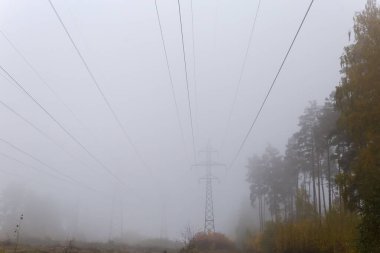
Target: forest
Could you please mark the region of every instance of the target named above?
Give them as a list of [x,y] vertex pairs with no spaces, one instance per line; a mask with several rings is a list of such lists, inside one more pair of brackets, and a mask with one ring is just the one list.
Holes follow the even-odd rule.
[[289,137],[284,155],[274,147],[269,145],[263,154],[254,156],[249,159],[247,180],[250,185],[250,197],[252,205],[259,210],[259,228],[257,233],[248,233],[245,243],[245,248],[251,252],[269,252],[273,253],[292,252],[306,253],[319,252],[338,252],[343,253],[356,252],[371,253],[380,252],[380,38],[380,10],[375,1],[368,1],[365,9],[354,17],[353,32],[348,32],[349,44],[344,49],[341,59],[341,81],[322,105],[312,101],[305,109],[298,122],[299,130]]
[[380,6],[377,0],[295,1],[222,1],[218,0],[88,1],[9,1],[0,2],[0,253],[114,253],[380,253]]

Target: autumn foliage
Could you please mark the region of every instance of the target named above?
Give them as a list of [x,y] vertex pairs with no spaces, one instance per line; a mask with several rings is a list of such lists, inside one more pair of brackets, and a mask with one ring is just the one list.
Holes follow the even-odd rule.
[[259,218],[259,233],[250,236],[247,246],[253,252],[283,253],[287,252],[300,253],[336,252],[343,253],[359,252],[368,253],[380,253],[380,40],[380,9],[374,0],[368,0],[365,9],[354,16],[353,38],[349,35],[350,44],[345,47],[341,59],[341,80],[323,106],[313,102],[305,109],[304,113],[299,119],[299,129],[289,140],[283,155],[270,145],[261,156],[255,155],[248,162],[248,176],[247,180],[250,184],[251,203],[258,208]]
[[359,235],[357,228],[359,221],[358,217],[351,213],[340,214],[336,211],[332,211],[325,216],[320,223],[312,219],[304,219],[293,222],[267,222],[263,232],[255,234],[247,239],[245,247],[247,252],[256,253],[281,253],[285,252],[300,253],[316,253],[323,252],[356,253],[356,245]]
[[199,232],[191,239],[189,244],[189,248],[192,248],[203,251],[212,250],[234,250],[234,243],[228,238],[223,234],[219,233],[209,233]]

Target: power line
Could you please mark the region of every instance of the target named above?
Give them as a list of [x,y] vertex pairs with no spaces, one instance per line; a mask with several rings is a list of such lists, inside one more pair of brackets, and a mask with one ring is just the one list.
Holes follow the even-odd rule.
[[112,115],[115,120],[122,131],[127,140],[134,150],[143,165],[149,170],[151,170],[150,168],[141,155],[139,151],[134,143],[128,134],[125,128],[114,110],[111,105],[109,101],[105,95],[93,73],[90,68],[87,62],[77,46],[75,42],[59,14],[57,10],[53,4],[51,0],[48,0],[52,9],[63,28],[69,39],[77,54],[81,60],[91,79],[92,80],[101,96]]
[[180,25],[181,34],[182,44],[183,57],[185,72],[186,83],[187,93],[188,102],[190,121],[191,126],[192,138],[193,146],[194,160],[196,160],[196,156],[195,139],[194,134],[193,121],[191,103],[190,94],[188,76],[187,67],[186,56],[184,40],[183,29],[182,17],[181,10],[180,0],[177,0],[178,6],[179,15]]
[[[60,177],[57,177],[52,174],[48,174],[39,170],[39,168],[26,163],[18,159],[1,152],[0,151],[0,156],[1,156],[9,160],[20,164],[26,167],[28,167],[36,171],[41,172],[43,172],[41,174],[50,176],[51,177],[57,180],[72,184],[74,182],[66,180]],[[4,174],[13,176],[17,178],[24,177],[25,177],[25,174],[15,173],[12,171],[10,172],[3,169],[5,168],[1,168],[0,172],[4,173]],[[104,194],[100,192],[96,191],[97,194],[101,193],[104,197],[108,199],[108,197]],[[95,192],[92,188],[90,189],[86,187],[83,187],[92,192]],[[35,177],[32,177],[32,179],[35,179]],[[51,186],[50,184],[47,185]],[[54,186],[56,186],[55,183]]]
[[57,179],[63,179],[64,177],[65,181],[67,181],[71,183],[75,183],[89,190],[97,192],[98,191],[84,184],[72,177],[63,173],[54,167],[51,166],[41,160],[35,156],[29,153],[17,146],[4,139],[0,138],[0,141],[6,144],[15,150],[25,155],[47,168],[48,168],[56,173],[56,174],[60,176],[61,178],[56,177],[52,174],[44,172],[40,168],[29,165],[15,158],[9,156],[3,153],[1,153],[1,155],[8,158],[18,162],[28,167],[30,167],[34,169]]
[[[119,127],[122,131],[129,144],[130,144],[142,165],[150,174],[152,177],[153,175],[152,170],[148,163],[144,159],[137,147],[130,137],[118,116],[114,110],[99,84],[95,76],[89,66],[74,40],[66,26],[58,12],[51,0],[48,0],[50,5],[62,27],[69,39],[76,52],[97,89],[116,122]],[[153,180],[158,186],[158,180]]]
[[0,32],[5,39],[11,46],[14,50],[23,60],[29,67],[40,80],[49,90],[72,115],[79,124],[83,127],[90,133],[89,129],[86,128],[84,124],[74,112],[64,101],[59,95],[52,87],[42,76],[39,72],[25,56],[16,46],[1,29]]
[[[27,167],[29,167],[38,172],[42,174],[46,175],[55,179],[60,180],[71,183],[74,183],[70,180],[69,180],[65,177],[58,177],[57,175],[49,173],[37,167],[27,164],[24,162],[18,159],[1,152],[0,151],[0,155],[10,160],[15,161]],[[0,141],[2,141],[1,139]]]
[[[127,141],[133,149],[139,160],[145,169],[149,172],[152,177],[153,175],[152,170],[148,163],[144,159],[137,147],[128,134],[125,128],[110,103],[100,86],[98,82],[84,57],[80,51],[78,47],[66,26],[54,5],[51,0],[48,0],[52,9],[66,34],[80,59],[101,96],[110,112],[117,123],[119,127],[122,131]],[[158,181],[154,180],[155,184],[159,184]]]
[[238,151],[231,162],[229,168],[231,168],[240,154],[252,130],[255,125],[268,98],[274,86],[283,67],[292,48],[305,21],[307,17],[314,2],[314,0],[311,0],[311,1],[301,22],[295,35],[279,68],[266,95],[251,125],[242,142],[238,150]]
[[[82,183],[74,178],[73,178],[62,173],[57,169],[47,164],[41,160],[11,143],[1,138],[0,137],[0,141],[7,144],[7,145],[33,159],[34,160],[56,172],[58,174],[72,181],[71,183],[75,183],[80,184],[85,188],[92,191],[96,193],[99,193],[105,196],[105,194],[97,190]],[[71,158],[76,159],[79,161],[88,168],[90,168],[89,166],[79,159],[73,157],[73,155],[68,152],[58,143],[48,135],[35,125],[8,105],[2,101],[0,99],[0,104],[2,105],[11,112],[24,121],[43,136],[49,140],[58,147],[70,156]],[[12,159],[27,166],[31,167],[31,165],[28,165],[22,162],[3,153],[0,153],[0,155],[5,156],[10,159]],[[130,190],[134,190],[133,188],[129,187],[127,188]],[[139,193],[135,191],[135,193],[133,194]],[[39,167],[38,170],[40,170]]]
[[[39,168],[26,163],[14,157],[8,155],[4,153],[0,152],[0,156],[4,157],[9,160],[13,161],[22,165],[26,167],[28,167],[44,175],[47,175],[57,180],[72,184],[75,184],[84,188],[94,193],[99,194],[108,199],[108,197],[107,195],[103,193],[76,180],[75,181],[71,180],[69,180],[65,177],[57,177],[57,176],[53,174],[47,173]],[[16,177],[20,177],[20,174],[13,174],[12,172],[11,176],[12,175]],[[6,172],[6,174],[10,174],[11,173]],[[24,174],[21,174],[21,176],[24,176]],[[3,173],[5,173],[4,170]]]
[[241,67],[239,76],[235,91],[233,100],[231,108],[229,112],[229,113],[226,126],[225,131],[220,148],[222,149],[225,143],[227,136],[228,131],[230,127],[232,115],[235,108],[237,99],[241,84],[242,79],[246,65],[250,48],[251,47],[253,35],[255,30],[256,24],[257,19],[261,4],[261,0],[259,0],[258,3],[254,16],[252,26],[250,30],[250,33],[247,46],[243,60],[242,67]]
[[85,147],[75,136],[71,133],[48,111],[17,81],[8,71],[4,69],[4,67],[0,65],[0,69],[6,74],[21,91],[25,94],[41,109],[47,114],[49,118],[55,122],[73,141],[78,145],[94,160],[110,175],[117,181],[121,184],[125,186],[128,186],[118,177],[102,162]]
[[41,129],[34,124],[18,112],[13,108],[7,104],[3,101],[0,100],[0,104],[9,111],[15,115],[26,123],[34,129],[40,134],[51,142],[64,152],[70,157],[75,160],[77,160],[83,165],[88,168],[90,167],[80,159],[75,157],[69,152],[61,145],[47,134]]
[[[88,168],[90,168],[89,166],[80,159],[76,157],[75,157],[70,153],[61,145],[52,138],[41,129],[34,124],[19,113],[3,101],[0,100],[0,104],[15,115],[26,123],[31,127],[36,130],[36,131],[47,139],[59,148],[64,152],[70,157],[75,160],[77,160],[83,165]],[[90,190],[93,191],[100,193],[101,192],[99,192],[93,188],[86,186],[84,187],[88,189],[91,188]],[[6,143],[11,146],[15,147],[15,145],[12,145],[8,142],[4,140],[0,140]],[[25,154],[26,154],[26,151],[22,151],[20,148],[16,149]],[[28,154],[27,155],[31,157],[33,155]],[[80,184],[80,182],[74,179],[76,181]],[[38,158],[34,158],[35,161]],[[43,165],[47,166],[46,164]],[[130,187],[127,188],[131,189]]]
[[198,98],[197,79],[196,57],[195,48],[195,41],[194,22],[194,17],[193,4],[193,0],[190,1],[190,2],[192,30],[192,43],[193,63],[193,71],[194,87],[194,91],[195,109],[195,113],[196,115],[195,122],[198,133],[199,135],[199,117]]
[[170,81],[172,94],[175,106],[177,119],[181,134],[184,147],[186,153],[186,150],[184,132],[180,118],[180,116],[177,99],[176,96],[173,81],[172,74],[170,68],[170,66],[167,53],[166,44],[164,39],[162,26],[158,8],[157,4],[157,0],[155,0],[155,5],[158,22],[159,26],[162,43],[165,56],[166,64]]

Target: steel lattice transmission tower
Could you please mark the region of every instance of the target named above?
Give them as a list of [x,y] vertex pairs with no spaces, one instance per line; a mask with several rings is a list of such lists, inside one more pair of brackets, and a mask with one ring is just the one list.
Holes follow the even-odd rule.
[[206,179],[206,190],[205,209],[205,218],[204,231],[207,232],[215,232],[214,216],[213,205],[213,201],[212,182],[213,180],[211,168],[209,166],[207,169],[206,176],[205,181]]
[[212,149],[209,144],[205,150],[201,150],[200,153],[204,153],[206,158],[204,162],[197,163],[192,166],[204,167],[206,169],[206,173],[205,177],[200,178],[200,180],[204,180],[206,182],[205,187],[205,213],[204,228],[204,232],[208,233],[215,232],[214,206],[213,205],[213,189],[212,184],[214,180],[218,179],[212,175],[212,168],[215,167],[226,166],[223,164],[212,161],[212,155],[218,151]]

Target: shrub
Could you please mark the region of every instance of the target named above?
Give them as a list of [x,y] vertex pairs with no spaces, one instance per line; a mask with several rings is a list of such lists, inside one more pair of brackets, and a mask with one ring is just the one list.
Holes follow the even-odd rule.
[[336,211],[331,211],[323,219],[303,219],[292,222],[270,222],[266,223],[263,233],[250,236],[250,247],[249,251],[261,253],[285,253],[289,252],[294,253],[333,253],[337,252],[342,253],[356,253],[356,243],[358,239],[358,225],[360,220],[358,215],[351,213],[339,213]]
[[189,248],[193,248],[201,250],[231,250],[235,249],[234,243],[223,234],[219,233],[209,233],[199,232],[191,239],[189,244]]

